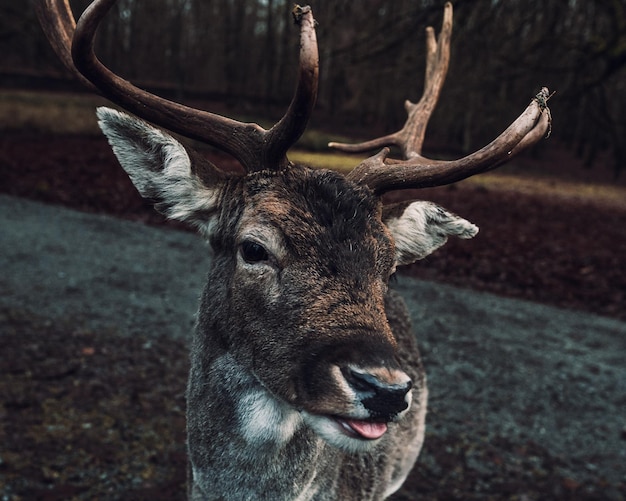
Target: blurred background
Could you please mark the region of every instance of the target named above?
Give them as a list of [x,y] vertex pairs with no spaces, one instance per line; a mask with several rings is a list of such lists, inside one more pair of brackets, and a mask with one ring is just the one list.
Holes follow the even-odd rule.
[[[554,142],[567,147],[585,166],[608,170],[617,177],[626,164],[626,3],[622,0],[459,0],[454,2],[454,23],[450,69],[439,104],[429,126],[426,148],[443,147],[457,153],[473,151],[492,139],[517,116],[542,85],[558,92],[550,104],[554,115]],[[106,64],[132,82],[178,100],[216,101],[234,107],[237,113],[272,118],[282,114],[294,87],[298,37],[290,15],[294,3],[289,0],[119,0],[101,29],[96,52]],[[403,99],[419,100],[423,83],[425,27],[431,25],[440,30],[443,0],[340,0],[330,1],[311,0],[318,27],[321,66],[319,98],[313,124],[352,135],[371,136],[399,128],[405,119]],[[1,87],[70,90],[74,88],[41,33],[32,9],[24,2],[0,0],[0,75]],[[80,14],[89,1],[72,1],[75,14]]]

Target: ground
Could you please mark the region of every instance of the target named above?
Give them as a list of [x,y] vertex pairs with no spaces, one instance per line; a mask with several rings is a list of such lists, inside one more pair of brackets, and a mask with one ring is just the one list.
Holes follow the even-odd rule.
[[[540,183],[529,188],[517,180],[509,182],[507,177],[489,184],[462,184],[428,190],[397,192],[389,198],[418,198],[431,200],[479,225],[480,233],[470,243],[452,240],[433,256],[401,271],[412,276],[578,310],[626,319],[626,268],[622,265],[626,250],[626,178],[609,190],[574,188],[566,189],[570,180],[589,182],[591,187],[603,187],[608,177],[608,171],[584,169],[570,157],[558,157],[540,161],[526,160],[533,172],[544,177]],[[9,135],[0,139],[0,168],[3,181],[0,192],[70,207],[87,212],[103,213],[156,225],[183,226],[167,222],[140,198],[126,175],[117,163],[106,141],[100,137]],[[229,157],[208,153],[222,167],[235,168]],[[537,194],[529,191],[538,186],[540,190]]]
[[[184,382],[188,367],[184,342],[144,337],[122,338],[112,333],[90,329],[70,314],[63,320],[34,317],[15,308],[0,311],[3,351],[0,361],[1,387],[0,491],[5,499],[183,499],[185,478],[184,416]],[[405,271],[412,276],[625,320],[626,267],[622,266],[626,243],[626,208],[619,200],[562,194],[559,190],[529,194],[522,189],[470,184],[401,195],[432,199],[477,224],[482,230],[472,243],[451,241],[444,250]],[[582,482],[563,474],[565,458],[553,456],[540,442],[497,443],[460,434],[450,438],[427,436],[425,456],[428,460],[419,464],[398,499],[625,499],[625,483],[610,483],[600,474]],[[17,135],[0,138],[2,192],[87,211],[105,213],[157,225],[167,224],[139,199],[102,138]],[[594,172],[573,171],[571,177],[594,177]],[[224,165],[227,159],[211,154],[214,160]],[[42,421],[42,415],[55,416],[54,420]],[[626,427],[620,438],[626,444]],[[547,182],[559,184],[559,176]]]

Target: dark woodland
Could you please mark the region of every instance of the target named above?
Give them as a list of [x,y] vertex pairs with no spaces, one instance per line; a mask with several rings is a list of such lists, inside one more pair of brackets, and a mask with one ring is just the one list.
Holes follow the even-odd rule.
[[[554,137],[570,146],[590,167],[600,160],[617,175],[626,163],[626,99],[626,4],[621,0],[580,1],[568,0],[458,0],[453,2],[455,11],[451,64],[440,102],[430,124],[428,149],[444,145],[455,152],[473,151],[490,140],[512,120],[542,85],[556,91],[559,99],[553,99]],[[119,0],[102,31],[97,52],[106,64],[129,80],[181,100],[207,97],[234,104],[239,113],[281,114],[292,93],[297,55],[297,31],[289,20],[293,2],[284,0],[149,0]],[[415,100],[421,95],[424,63],[424,30],[427,25],[439,26],[443,0],[399,0],[329,1],[311,0],[318,26],[320,53],[320,91],[315,118],[329,126],[348,128],[353,133],[378,133],[396,128],[406,118],[401,104],[405,98]],[[39,81],[50,89],[53,77],[58,85],[67,84],[66,75],[41,34],[33,12],[22,2],[0,1],[0,74],[6,85]],[[76,16],[83,10],[87,0],[73,2]]]

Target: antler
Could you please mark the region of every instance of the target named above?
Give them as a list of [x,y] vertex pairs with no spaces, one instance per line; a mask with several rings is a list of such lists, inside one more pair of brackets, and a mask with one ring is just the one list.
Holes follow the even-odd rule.
[[286,113],[271,129],[265,130],[256,124],[239,122],[219,115],[189,107],[159,97],[135,86],[112,72],[100,62],[94,52],[94,38],[101,20],[117,0],[95,0],[84,12],[76,24],[68,0],[36,0],[37,15],[47,37],[57,54],[68,69],[90,88],[115,103],[138,116],[189,138],[196,139],[216,147],[232,155],[248,170],[275,169],[288,164],[287,151],[298,139],[304,131],[316,100],[318,81],[318,54],[314,20],[310,7],[294,7],[294,19],[300,26],[300,60],[298,80],[294,96]]
[[[450,161],[428,159],[421,155],[426,127],[439,97],[447,72],[450,56],[450,44],[452,28],[452,6],[449,2],[445,4],[441,33],[437,42],[432,26],[428,27],[426,33],[427,58],[424,91],[417,105],[407,100],[405,104],[408,117],[402,129],[392,134],[358,144],[329,143],[330,147],[353,153],[384,147],[379,153],[365,160],[346,176],[355,182],[366,185],[379,194],[396,189],[432,187],[456,182],[476,174],[494,169],[528,146],[535,143],[549,131],[551,119],[549,110],[546,103],[550,96],[548,89],[544,87],[533,99],[524,112],[499,136],[487,146],[461,159]],[[387,158],[390,150],[386,146],[396,146],[401,149],[403,160]]]

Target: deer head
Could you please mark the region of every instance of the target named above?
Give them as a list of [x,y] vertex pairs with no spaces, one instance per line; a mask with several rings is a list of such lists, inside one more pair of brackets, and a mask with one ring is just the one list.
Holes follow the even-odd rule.
[[[66,0],[38,0],[38,13],[44,30],[67,67],[95,91],[138,116],[187,137],[200,140],[233,155],[246,169],[243,175],[225,173],[163,131],[124,113],[106,108],[98,109],[99,123],[120,162],[141,194],[169,217],[194,225],[209,242],[214,256],[202,300],[194,339],[188,398],[189,445],[195,484],[218,482],[210,473],[222,456],[208,451],[235,446],[236,440],[214,432],[220,422],[226,430],[229,418],[238,420],[240,435],[247,444],[287,443],[305,428],[332,445],[349,452],[370,451],[386,439],[388,429],[409,412],[414,395],[424,407],[425,390],[417,352],[405,331],[406,318],[396,318],[395,297],[388,293],[388,280],[398,267],[425,257],[446,242],[450,235],[468,239],[477,233],[475,225],[429,202],[417,201],[383,206],[380,196],[389,190],[444,185],[496,167],[546,134],[550,121],[547,89],[542,89],[515,122],[487,147],[455,161],[432,160],[421,155],[425,129],[439,95],[447,71],[452,20],[452,4],[446,4],[441,35],[437,42],[432,28],[427,31],[428,55],[424,95],[417,104],[406,101],[408,120],[401,131],[360,145],[330,144],[345,151],[383,150],[356,166],[347,176],[292,164],[286,154],[301,135],[315,103],[318,72],[317,44],[311,8],[295,7],[294,18],[300,26],[300,64],[295,94],[285,116],[269,130],[167,101],[134,86],[103,67],[92,50],[97,25],[116,0],[95,0],[75,24]],[[409,346],[416,368],[407,367],[399,345]],[[401,148],[403,159],[388,158],[391,144]]]

